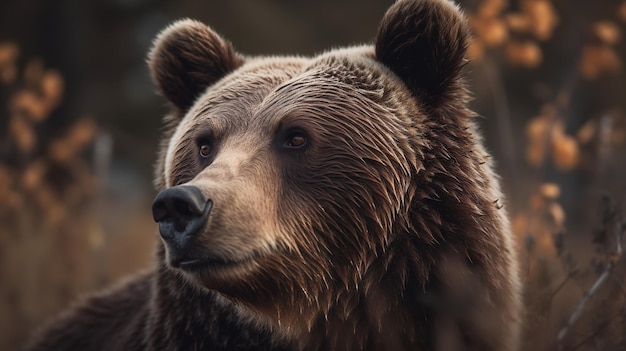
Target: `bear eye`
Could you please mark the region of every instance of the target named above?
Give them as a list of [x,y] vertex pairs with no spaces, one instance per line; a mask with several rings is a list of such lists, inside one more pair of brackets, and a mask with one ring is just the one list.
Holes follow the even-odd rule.
[[296,132],[289,134],[286,140],[284,145],[289,148],[295,149],[300,148],[306,145],[307,143],[307,139],[306,135],[300,132]]
[[201,144],[199,148],[199,152],[201,157],[206,158],[211,156],[213,149],[211,145],[207,144]]

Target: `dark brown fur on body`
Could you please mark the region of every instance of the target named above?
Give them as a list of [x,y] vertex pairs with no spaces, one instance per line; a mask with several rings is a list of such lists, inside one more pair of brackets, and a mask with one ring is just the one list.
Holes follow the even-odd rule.
[[241,320],[231,302],[210,291],[201,291],[187,284],[179,276],[161,266],[156,272],[143,274],[109,291],[93,296],[62,315],[47,326],[41,336],[25,345],[26,350],[198,350],[288,350],[271,341],[268,331]]
[[[190,257],[216,262],[196,271],[174,268],[168,246],[160,243],[157,269],[103,295],[89,299],[46,329],[29,349],[111,349],[140,350],[185,349],[412,350],[515,350],[518,342],[520,307],[517,267],[506,215],[501,207],[498,184],[466,106],[467,96],[460,74],[468,38],[468,29],[457,8],[443,0],[398,1],[384,17],[375,45],[336,50],[309,59],[289,57],[245,58],[208,28],[194,21],[181,21],[165,30],[158,38],[149,61],[156,84],[173,106],[172,129],[162,147],[156,182],[159,190],[183,184],[197,186],[214,205],[207,223],[193,239]],[[211,145],[210,157],[199,157],[199,145]],[[293,136],[306,138],[304,146],[293,147],[289,143]]]

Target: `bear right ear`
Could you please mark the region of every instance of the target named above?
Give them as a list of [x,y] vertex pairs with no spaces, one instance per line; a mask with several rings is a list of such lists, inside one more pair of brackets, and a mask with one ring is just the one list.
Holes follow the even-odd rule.
[[435,109],[453,101],[461,88],[459,83],[461,70],[465,63],[464,59],[470,36],[469,28],[461,12],[450,0],[399,0],[389,8],[381,23],[376,41],[376,58],[398,75],[412,92],[423,99],[426,104]]
[[208,27],[200,22],[187,19],[175,22],[162,31],[155,40],[154,45],[148,56],[148,63],[153,80],[158,87],[160,92],[182,113],[186,112],[192,105],[198,96],[204,92],[208,87],[243,64],[244,60],[234,49],[231,44],[222,38]]

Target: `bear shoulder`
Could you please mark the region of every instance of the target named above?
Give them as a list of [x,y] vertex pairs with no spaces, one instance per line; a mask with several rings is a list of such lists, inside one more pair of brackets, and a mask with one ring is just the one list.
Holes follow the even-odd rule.
[[200,292],[180,281],[179,277],[161,272],[150,271],[130,278],[111,289],[86,297],[41,328],[35,335],[21,350],[25,351],[122,350],[129,351],[152,350],[199,350],[203,349],[218,350],[284,350],[278,341],[271,338],[266,328],[259,327],[241,318],[232,304],[228,301],[211,292]]
[[123,349],[132,350],[142,349],[143,339],[134,339],[134,335],[139,335],[138,331],[142,328],[142,322],[147,319],[149,301],[153,275],[152,273],[146,273],[134,277],[109,290],[85,297],[59,316],[46,324],[24,348],[24,350],[40,351],[49,350],[104,350]]

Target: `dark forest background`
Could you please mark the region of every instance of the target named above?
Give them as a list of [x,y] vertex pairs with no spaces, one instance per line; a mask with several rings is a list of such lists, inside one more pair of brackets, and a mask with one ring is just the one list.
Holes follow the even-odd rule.
[[[232,41],[238,50],[247,54],[315,54],[330,48],[368,42],[374,38],[380,18],[392,1],[312,1],[262,0],[206,1],[122,0],[0,0],[0,349],[15,349],[34,329],[82,294],[107,286],[151,264],[157,233],[149,208],[155,192],[151,182],[163,115],[168,111],[164,99],[156,95],[144,59],[156,34],[174,20],[185,17],[201,20]],[[459,2],[468,15],[475,37],[470,48],[466,75],[474,97],[472,104],[500,174],[523,265],[527,310],[523,350],[626,350],[626,265],[622,256],[622,242],[626,226],[624,207],[626,196],[626,2],[622,0],[464,0]]]

